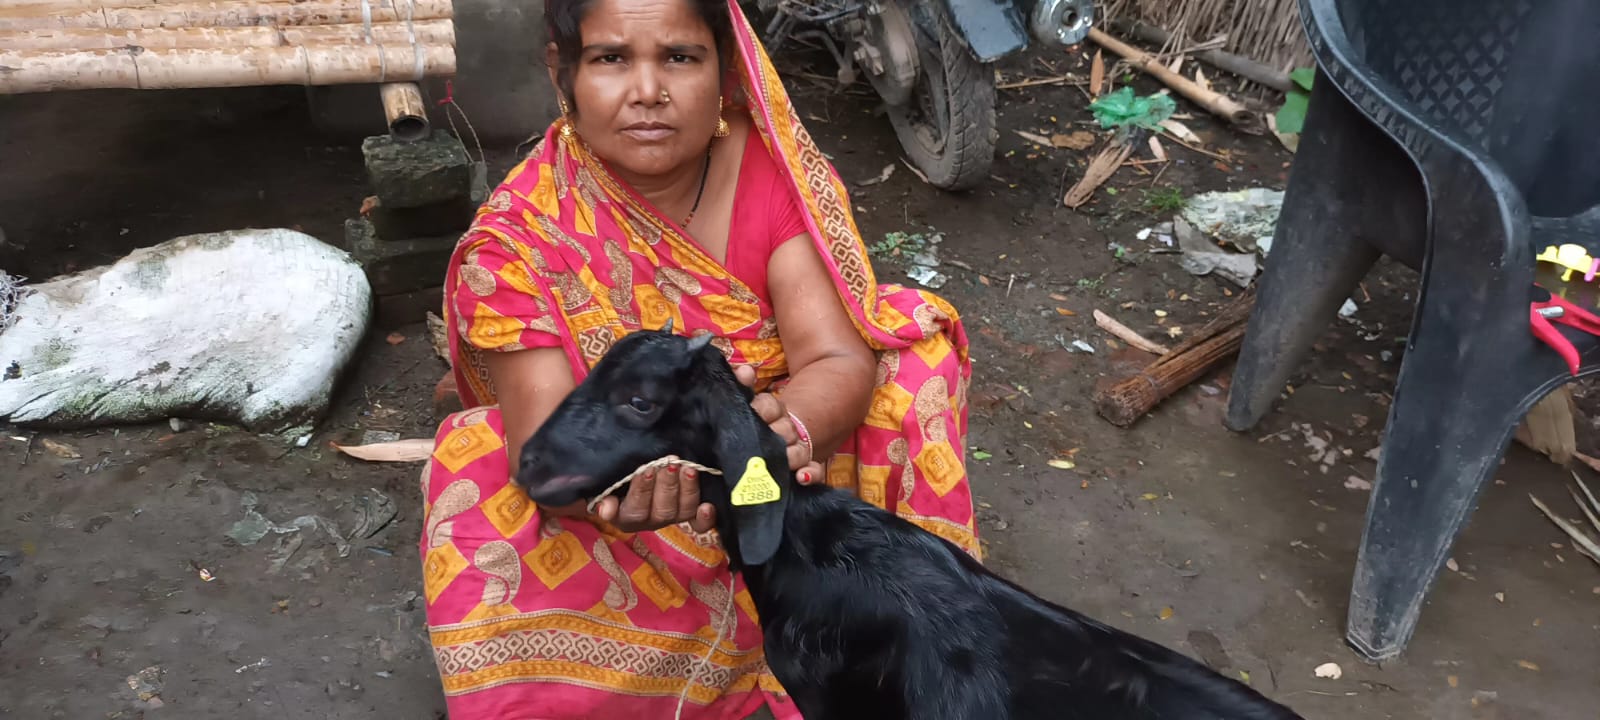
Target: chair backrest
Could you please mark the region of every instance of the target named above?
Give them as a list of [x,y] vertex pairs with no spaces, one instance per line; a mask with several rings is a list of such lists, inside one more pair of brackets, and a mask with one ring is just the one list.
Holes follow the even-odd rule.
[[1414,111],[1438,131],[1493,158],[1524,194],[1530,211],[1537,215],[1565,216],[1600,202],[1600,145],[1591,129],[1600,117],[1600,85],[1592,76],[1600,64],[1600,0],[1333,0],[1352,51]]

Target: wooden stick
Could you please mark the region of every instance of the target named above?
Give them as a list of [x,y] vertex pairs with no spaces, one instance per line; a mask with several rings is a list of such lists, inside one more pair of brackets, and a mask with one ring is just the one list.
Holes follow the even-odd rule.
[[1043,85],[1084,85],[1086,81],[1079,80],[1069,73],[1055,77],[1036,78],[1013,82],[1000,84],[995,87],[999,90],[1007,90],[1025,88]]
[[[1287,72],[1273,69],[1248,58],[1216,49],[1199,49],[1191,48],[1184,52],[1212,66],[1259,84],[1286,93],[1292,90],[1294,85]],[[1111,23],[1118,31],[1154,45],[1164,46],[1171,40],[1171,34],[1162,28],[1136,21],[1116,20]]]
[[11,50],[73,51],[78,50],[115,50],[135,46],[149,50],[296,46],[365,44],[369,42],[382,45],[410,45],[414,39],[420,45],[455,45],[454,23],[447,18],[414,22],[374,23],[369,29],[360,23],[279,28],[265,27],[189,27],[115,30],[84,28],[0,31],[0,48]]
[[420,89],[415,82],[390,83],[380,86],[380,95],[391,136],[398,140],[406,142],[414,142],[422,139],[429,134],[430,126]]
[[1264,120],[1224,94],[1203,88],[1191,80],[1173,72],[1153,56],[1112,37],[1098,28],[1092,28],[1088,36],[1091,40],[1121,56],[1156,78],[1175,91],[1242,130],[1254,133],[1265,132]]
[[1241,295],[1192,337],[1135,374],[1094,393],[1093,398],[1098,414],[1113,424],[1122,427],[1130,426],[1162,401],[1195,380],[1238,351],[1255,301],[1254,288]]
[[74,52],[0,51],[0,66],[10,70],[0,76],[0,94],[103,88],[156,89],[277,85],[328,85],[421,80],[425,77],[454,75],[456,67],[455,51],[449,46],[418,47],[364,45],[347,47],[325,46],[303,47],[118,51],[99,50]]
[[1169,349],[1145,338],[1100,310],[1093,310],[1093,316],[1098,326],[1132,346],[1143,351],[1158,355],[1165,355],[1169,353]]
[[210,27],[291,26],[401,22],[453,18],[452,0],[398,0],[389,3],[363,2],[359,0],[263,0],[244,2],[193,2],[127,7],[89,7],[79,10],[54,11],[45,6],[0,5],[0,30],[38,30],[68,28],[131,29]]

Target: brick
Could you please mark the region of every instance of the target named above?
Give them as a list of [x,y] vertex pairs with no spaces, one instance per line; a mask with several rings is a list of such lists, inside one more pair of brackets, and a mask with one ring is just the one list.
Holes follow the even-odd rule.
[[434,418],[437,422],[452,413],[463,410],[463,403],[459,394],[453,372],[447,371],[436,385],[433,395],[432,403]]
[[454,236],[410,239],[395,241],[380,241],[371,222],[363,217],[346,221],[344,247],[364,269],[374,294],[378,296],[397,295],[443,285],[449,259],[457,242]]
[[474,194],[475,169],[460,141],[442,130],[435,130],[428,138],[413,142],[401,142],[387,135],[367,137],[362,145],[369,182],[373,191],[384,205],[393,208],[421,207],[463,198],[470,199]]

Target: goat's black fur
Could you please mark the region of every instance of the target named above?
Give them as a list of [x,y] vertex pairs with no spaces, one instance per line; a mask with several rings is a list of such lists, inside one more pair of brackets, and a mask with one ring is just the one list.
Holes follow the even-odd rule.
[[[743,572],[762,625],[767,661],[807,720],[1291,720],[1300,716],[1240,683],[1224,677],[1183,655],[1039,598],[990,572],[956,546],[845,492],[793,482],[782,440],[750,408],[751,396],[716,349],[664,332],[638,332],[617,343],[524,447],[517,480],[537,503],[563,504],[595,495],[639,466],[669,453],[727,471],[729,478],[701,475],[702,497],[716,507],[719,533],[733,567]],[[729,488],[752,457],[762,457],[784,489],[782,502],[750,508],[731,507]]]

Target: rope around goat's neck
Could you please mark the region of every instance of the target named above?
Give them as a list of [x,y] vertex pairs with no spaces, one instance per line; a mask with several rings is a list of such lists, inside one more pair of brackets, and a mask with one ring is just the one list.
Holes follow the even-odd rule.
[[[721,615],[723,622],[717,623],[720,627],[706,654],[697,665],[694,671],[686,680],[685,686],[680,693],[674,715],[674,720],[680,720],[688,692],[697,683],[702,672],[708,668],[716,650],[728,632],[732,630],[737,621],[733,611],[733,601],[735,589],[735,580],[730,569],[727,599]],[[671,456],[667,456],[642,465],[627,476],[608,487],[588,503],[587,510],[592,514],[599,503],[624,485],[645,474],[675,464],[715,475],[723,475],[721,470]]]
[[592,514],[601,501],[612,494],[624,485],[647,473],[675,464],[715,475],[723,475],[721,470],[671,456],[667,456],[647,463],[639,467],[627,476],[613,484],[589,501],[587,511]]

